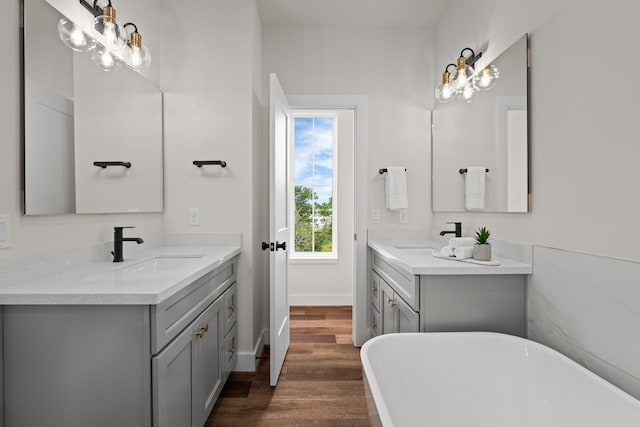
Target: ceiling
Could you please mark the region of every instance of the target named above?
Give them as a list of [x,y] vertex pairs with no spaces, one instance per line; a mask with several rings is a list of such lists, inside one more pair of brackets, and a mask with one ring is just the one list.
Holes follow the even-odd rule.
[[308,25],[331,26],[356,26],[418,28],[430,29],[434,26],[446,7],[448,0],[257,0],[259,11],[263,25]]

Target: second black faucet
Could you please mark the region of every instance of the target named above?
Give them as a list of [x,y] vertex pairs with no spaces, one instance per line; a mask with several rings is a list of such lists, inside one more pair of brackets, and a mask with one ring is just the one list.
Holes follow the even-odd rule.
[[455,224],[455,230],[444,230],[440,232],[440,235],[443,236],[447,234],[454,234],[455,232],[455,237],[462,237],[462,223],[460,222],[447,222],[447,224]]

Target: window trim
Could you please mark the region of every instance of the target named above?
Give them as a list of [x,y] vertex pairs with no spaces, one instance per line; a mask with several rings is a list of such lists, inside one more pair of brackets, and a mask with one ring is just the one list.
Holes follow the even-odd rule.
[[[338,169],[338,114],[336,110],[318,109],[294,109],[291,113],[290,127],[289,131],[290,139],[290,153],[291,153],[289,165],[291,172],[289,197],[292,202],[289,209],[291,250],[287,251],[289,260],[293,263],[300,264],[307,263],[311,264],[332,263],[337,263],[338,257],[338,185],[337,183],[339,178]],[[296,252],[295,247],[295,136],[295,122],[296,118],[333,118],[332,141],[332,243],[332,252]]]

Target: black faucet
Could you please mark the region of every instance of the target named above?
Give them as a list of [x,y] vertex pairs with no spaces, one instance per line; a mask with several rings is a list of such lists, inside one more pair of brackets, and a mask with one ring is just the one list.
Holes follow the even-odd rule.
[[448,231],[444,231],[444,230],[440,232],[440,235],[443,236],[447,234],[454,234],[455,232],[455,237],[462,237],[462,223],[460,222],[447,222],[447,224],[455,224],[455,230]]
[[121,226],[122,227],[114,227],[114,250],[111,252],[114,257],[113,262],[123,262],[123,242],[127,241],[136,242],[137,244],[141,244],[144,242],[143,239],[134,237],[128,238],[123,237],[123,228],[134,228],[136,227],[129,226],[125,227]]

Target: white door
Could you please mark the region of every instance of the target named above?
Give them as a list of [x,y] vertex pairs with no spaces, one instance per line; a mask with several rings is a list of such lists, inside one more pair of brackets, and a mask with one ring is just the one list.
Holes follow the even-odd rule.
[[287,100],[276,75],[271,73],[270,78],[270,240],[271,244],[270,261],[270,386],[276,386],[290,342],[289,306],[287,276],[287,241],[289,237],[288,215],[288,132],[289,110]]

